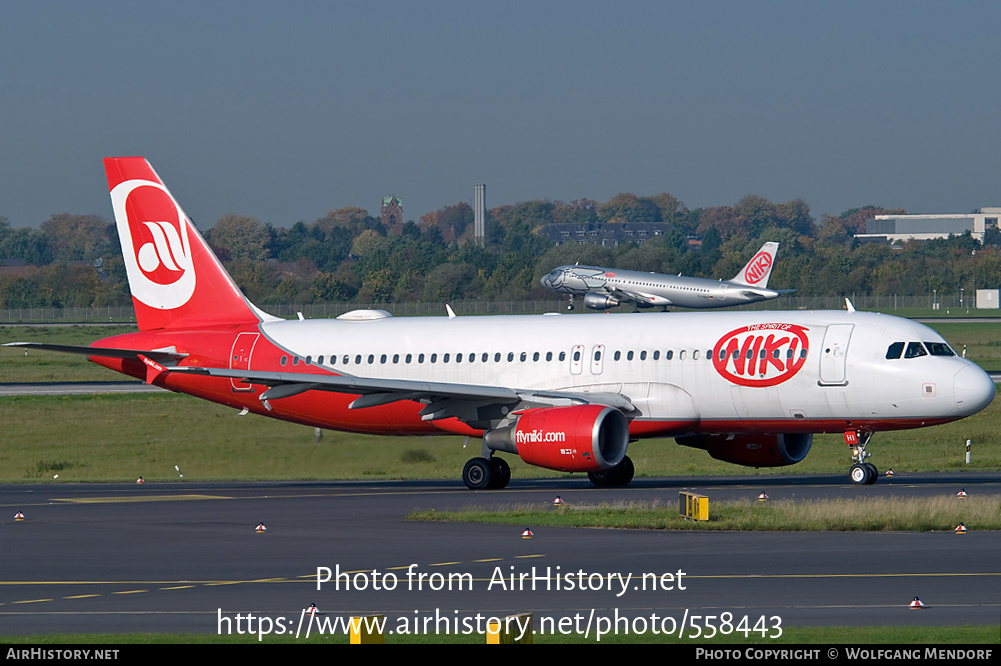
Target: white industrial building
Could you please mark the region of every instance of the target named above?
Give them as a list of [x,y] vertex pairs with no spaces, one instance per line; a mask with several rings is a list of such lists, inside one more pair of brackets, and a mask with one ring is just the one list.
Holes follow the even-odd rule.
[[884,215],[877,215],[866,223],[866,233],[854,236],[862,240],[884,240],[888,242],[945,238],[951,235],[961,235],[968,230],[975,239],[982,242],[987,229],[998,229],[998,220],[1001,215],[1001,207],[983,207],[979,213],[963,214]]

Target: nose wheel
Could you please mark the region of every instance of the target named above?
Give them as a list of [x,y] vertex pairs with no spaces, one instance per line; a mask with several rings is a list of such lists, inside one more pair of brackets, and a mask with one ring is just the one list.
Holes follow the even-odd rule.
[[875,483],[879,475],[878,470],[874,464],[866,460],[870,455],[865,449],[871,438],[872,433],[863,433],[856,431],[848,431],[844,433],[846,444],[851,448],[852,464],[849,474],[851,482],[858,485],[870,485]]

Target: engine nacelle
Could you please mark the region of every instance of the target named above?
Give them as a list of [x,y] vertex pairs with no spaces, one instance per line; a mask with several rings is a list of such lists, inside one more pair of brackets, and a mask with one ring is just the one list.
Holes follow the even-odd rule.
[[692,435],[675,438],[678,444],[706,450],[715,459],[746,466],[761,467],[774,467],[795,464],[804,459],[811,448],[813,435],[808,433],[778,434]]
[[484,442],[490,449],[516,453],[527,463],[550,469],[569,472],[596,472],[609,469],[620,463],[625,456],[629,439],[628,421],[620,410],[600,405],[581,405],[527,410],[521,414],[516,425],[484,433]]
[[586,307],[593,309],[604,309],[619,306],[620,301],[607,294],[589,292],[584,295],[584,303]]

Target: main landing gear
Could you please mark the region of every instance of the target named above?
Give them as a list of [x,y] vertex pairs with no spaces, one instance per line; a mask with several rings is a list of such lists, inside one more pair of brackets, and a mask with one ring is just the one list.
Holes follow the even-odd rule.
[[588,473],[588,477],[592,484],[597,487],[608,487],[625,486],[629,484],[633,478],[634,474],[634,467],[633,463],[629,457],[625,456],[619,464],[607,470]]
[[489,489],[504,489],[508,484],[511,477],[510,465],[502,458],[496,457],[486,458],[478,457],[467,461],[463,471],[463,481],[467,487],[474,490]]
[[849,475],[851,482],[860,485],[867,485],[874,484],[878,478],[879,474],[878,470],[874,464],[865,460],[871,455],[865,451],[867,445],[873,433],[853,431],[846,431],[844,435],[846,443],[851,448],[852,464]]
[[[470,459],[466,464],[463,471],[463,481],[467,487],[474,490],[495,489],[504,489],[508,484],[511,477],[510,465],[502,458],[496,456],[491,458],[479,457]],[[634,464],[627,455],[618,465],[607,470],[588,473],[588,477],[592,484],[598,487],[610,487],[625,486],[630,483],[634,475]]]

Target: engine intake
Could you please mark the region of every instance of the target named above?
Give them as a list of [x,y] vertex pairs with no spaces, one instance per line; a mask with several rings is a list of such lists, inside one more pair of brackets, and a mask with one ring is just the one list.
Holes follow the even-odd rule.
[[620,301],[611,296],[593,292],[589,292],[584,295],[584,303],[586,307],[593,309],[604,309],[618,306]]
[[761,467],[774,467],[795,464],[804,459],[811,448],[813,435],[808,433],[787,433],[780,434],[690,435],[675,438],[678,444],[705,450],[715,459],[746,466]]
[[484,442],[490,449],[516,453],[527,463],[550,469],[569,472],[595,472],[609,469],[620,463],[625,456],[629,439],[628,420],[618,409],[600,405],[582,405],[525,410],[515,425],[485,433]]

